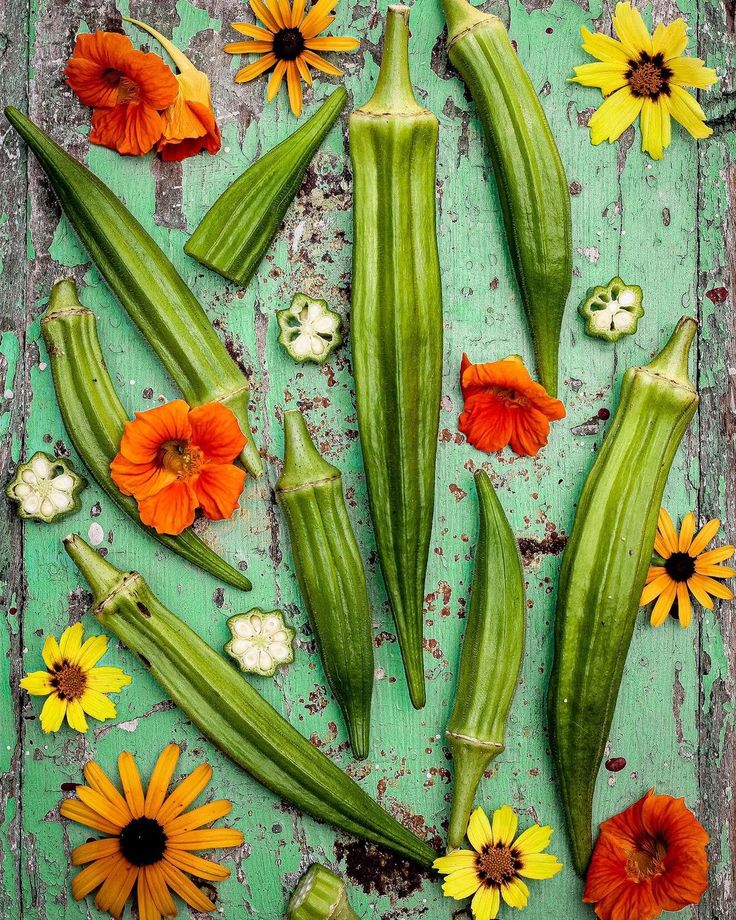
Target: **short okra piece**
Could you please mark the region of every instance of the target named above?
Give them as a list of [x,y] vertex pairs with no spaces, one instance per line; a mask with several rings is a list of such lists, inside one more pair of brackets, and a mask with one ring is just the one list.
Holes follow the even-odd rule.
[[14,478],[6,487],[6,496],[18,505],[18,514],[21,518],[36,520],[47,523],[61,519],[81,509],[80,494],[87,485],[86,480],[75,472],[70,461],[60,458],[53,457],[42,451],[38,451],[27,462],[19,465]]
[[295,362],[300,363],[311,361],[320,365],[324,364],[332,353],[342,342],[339,314],[329,309],[326,301],[313,299],[304,294],[296,293],[293,298],[290,306],[277,312],[280,333],[278,341]]
[[228,619],[227,624],[232,635],[231,639],[224,647],[225,652],[237,661],[244,672],[266,677],[273,677],[278,667],[292,663],[294,659],[294,647],[295,631],[285,625],[283,613],[279,610],[265,612],[259,608],[254,608],[246,613],[240,613]]
[[620,277],[616,276],[605,286],[596,286],[589,289],[585,300],[580,304],[578,312],[585,321],[585,334],[612,342],[616,342],[624,335],[631,335],[636,332],[639,320],[644,314],[642,289],[637,285],[626,285]]
[[312,865],[301,877],[288,903],[286,914],[287,920],[359,920],[358,916],[352,909],[348,901],[345,884],[340,877],[323,865],[317,863]]

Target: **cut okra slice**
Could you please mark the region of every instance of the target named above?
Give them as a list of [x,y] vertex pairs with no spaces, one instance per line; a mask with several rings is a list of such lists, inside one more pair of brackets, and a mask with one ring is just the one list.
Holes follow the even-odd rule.
[[81,509],[80,494],[87,484],[86,480],[75,472],[70,461],[51,456],[40,450],[32,456],[27,462],[19,465],[14,478],[6,487],[6,496],[17,504],[20,518],[36,520],[47,523],[63,518]]
[[236,660],[244,672],[272,678],[279,666],[290,664],[294,659],[294,645],[295,631],[285,625],[283,614],[280,610],[265,612],[259,608],[254,608],[246,613],[240,613],[228,619],[227,624],[233,637],[224,647],[226,653]]
[[585,331],[589,336],[601,338],[607,341],[616,342],[622,335],[630,335],[636,332],[639,319],[644,315],[642,290],[638,285],[626,285],[620,277],[614,277],[607,286],[597,286],[590,289],[585,299],[579,308],[579,314],[586,320]]
[[286,913],[287,920],[359,920],[358,916],[352,909],[348,901],[344,883],[341,878],[323,865],[316,863],[311,866],[300,879],[290,899]]
[[279,341],[293,360],[299,363],[310,361],[320,365],[324,364],[333,351],[342,343],[339,314],[329,309],[325,300],[314,300],[303,294],[298,293],[293,297],[290,307],[276,312],[280,329]]

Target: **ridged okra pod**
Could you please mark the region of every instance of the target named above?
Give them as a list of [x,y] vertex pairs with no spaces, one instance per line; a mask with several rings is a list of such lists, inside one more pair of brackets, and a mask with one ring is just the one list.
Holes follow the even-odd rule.
[[362,788],[287,722],[232,666],[154,596],[144,579],[135,572],[120,572],[76,534],[65,539],[65,548],[89,584],[93,594],[93,612],[100,625],[115,636],[138,657],[169,698],[226,755],[276,795],[317,818],[349,832],[389,848],[424,867],[430,866],[437,852],[383,810]]
[[466,0],[441,0],[448,26],[449,57],[471,92],[486,136],[493,163],[508,243],[533,342],[539,380],[551,396],[557,395],[559,338],[564,310],[572,279],[572,245],[569,189],[562,161],[535,89],[520,60],[500,19],[476,9]]
[[345,718],[354,755],[362,759],[368,755],[374,668],[371,611],[363,564],[345,504],[340,471],[323,459],[312,442],[302,415],[298,410],[289,410],[284,417],[285,453],[283,472],[276,484],[276,494],[288,526],[297,579],[314,627],[327,679]]
[[553,750],[575,866],[580,875],[586,870],[592,851],[592,812],[595,783],[608,738],[624,668],[655,539],[658,515],[669,470],[682,438],[696,410],[699,398],[688,376],[688,353],[697,329],[694,319],[682,318],[665,348],[646,366],[629,368],[625,373],[614,418],[584,484],[561,566],[555,627],[555,653],[548,694],[548,712]]
[[347,100],[345,87],[338,87],[300,128],[254,163],[224,191],[206,214],[184,247],[185,252],[212,270],[244,287],[248,284],[281,225],[285,215],[301,185],[310,162],[337,119]]
[[250,590],[251,584],[247,578],[224,561],[189,529],[176,536],[161,534],[141,524],[136,501],[131,497],[123,495],[110,477],[110,464],[117,452],[128,416],[116,392],[103,358],[97,334],[95,315],[79,303],[74,280],[64,279],[54,284],[48,307],[41,320],[41,330],[48,353],[57,399],[66,429],[78,454],[97,483],[118,506],[156,540],[189,561],[229,584],[244,590]]
[[410,81],[408,59],[409,9],[391,5],[388,12],[380,71],[373,98],[350,116],[350,147],[354,178],[354,249],[351,332],[359,428],[372,514],[381,566],[395,621],[412,703],[417,709],[425,704],[422,638],[424,586],[433,518],[435,467],[442,373],[442,303],[435,221],[435,163],[439,124],[435,116],[417,103]]
[[453,800],[448,836],[448,848],[454,849],[462,845],[478,785],[491,760],[504,750],[506,719],[516,688],[523,657],[525,626],[525,601],[523,575],[517,542],[487,474],[477,470],[475,477],[479,506],[480,528],[476,546],[469,614],[463,642],[454,706],[445,734],[454,760]]
[[249,388],[247,380],[220,340],[202,307],[159,246],[108,187],[90,171],[66,152],[16,108],[5,108],[5,115],[34,153],[46,173],[68,219],[113,293],[156,353],[191,407],[218,400],[233,411],[247,440],[241,460],[253,477],[262,474],[262,463],[253,439],[248,418]]
[[325,866],[315,862],[300,879],[287,906],[286,920],[361,920],[351,908],[343,880]]

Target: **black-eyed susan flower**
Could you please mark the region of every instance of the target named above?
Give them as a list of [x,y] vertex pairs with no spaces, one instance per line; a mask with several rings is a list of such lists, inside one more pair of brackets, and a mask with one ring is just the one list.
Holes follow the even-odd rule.
[[494,811],[492,825],[482,808],[476,808],[470,819],[467,835],[473,850],[459,849],[434,861],[434,868],[446,876],[443,886],[444,894],[457,900],[472,897],[471,908],[475,920],[496,920],[502,899],[510,907],[521,909],[527,906],[529,891],[523,879],[548,879],[557,874],[563,867],[554,855],[543,852],[548,846],[553,832],[551,827],[534,825],[516,837],[518,819],[511,806],[505,805]]
[[662,508],[659,513],[658,525],[654,548],[663,561],[663,565],[653,565],[648,570],[646,582],[639,605],[644,606],[656,599],[650,618],[651,625],[657,627],[663,624],[676,601],[679,620],[683,628],[689,626],[692,618],[692,604],[690,594],[705,608],[713,609],[713,597],[729,600],[735,596],[730,589],[716,580],[736,576],[736,569],[718,565],[734,555],[735,546],[727,545],[703,552],[720,530],[720,521],[716,519],[708,521],[699,532],[695,535],[695,515],[690,512],[683,518],[679,536],[668,512]]
[[267,89],[267,102],[273,100],[286,76],[290,107],[295,116],[299,117],[302,110],[302,80],[309,85],[313,83],[310,68],[339,77],[343,72],[317,53],[321,51],[353,51],[359,46],[359,40],[346,36],[319,36],[334,20],[333,10],[339,0],[319,0],[305,12],[306,0],[248,0],[251,8],[264,27],[243,23],[232,23],[232,28],[254,40],[229,43],[223,49],[230,54],[259,54],[260,58],[237,72],[235,80],[240,83],[247,82],[273,68]]
[[718,80],[715,70],[704,66],[703,60],[683,55],[688,44],[686,23],[681,17],[666,25],[660,23],[651,36],[638,10],[627,2],[617,4],[612,23],[619,40],[582,28],[583,49],[598,60],[575,68],[575,77],[570,81],[600,89],[606,100],[590,119],[591,141],[595,146],[605,140],[613,142],[641,115],[642,149],[654,159],[661,159],[671,140],[671,116],[695,138],[707,138],[713,131],[705,122],[705,114],[696,100],[684,87],[706,90]]
[[40,719],[43,731],[47,733],[58,731],[65,719],[70,727],[79,732],[86,732],[88,728],[85,713],[100,721],[116,718],[116,706],[105,694],[118,692],[132,681],[119,667],[95,667],[107,651],[108,641],[104,635],[93,636],[83,642],[84,628],[79,623],[66,629],[58,642],[54,636],[48,636],[41,652],[47,670],[29,673],[19,683],[29,694],[47,697],[42,709]]
[[225,800],[213,800],[190,811],[185,811],[204,790],[212,777],[212,767],[202,763],[167,795],[180,752],[178,745],[170,744],[160,754],[145,792],[133,756],[125,751],[119,756],[118,763],[122,794],[95,761],[88,762],[84,768],[86,783],[75,788],[77,798],[63,800],[59,811],[65,818],[109,835],[83,844],[72,851],[72,865],[86,867],[73,878],[71,885],[74,898],[80,900],[96,889],[95,906],[119,919],[127,901],[134,889],[140,920],[157,920],[178,915],[171,890],[196,911],[212,912],[217,906],[190,880],[189,875],[209,881],[223,880],[230,875],[229,868],[198,856],[194,852],[242,845],[243,837],[239,831],[227,828],[203,828],[230,813],[232,804]]

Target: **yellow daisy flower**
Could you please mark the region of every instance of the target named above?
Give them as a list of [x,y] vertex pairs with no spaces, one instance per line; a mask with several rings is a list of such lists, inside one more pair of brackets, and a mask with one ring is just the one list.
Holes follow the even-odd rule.
[[735,596],[730,589],[715,580],[736,577],[736,569],[718,565],[734,555],[735,546],[727,545],[704,552],[705,548],[716,536],[720,528],[720,520],[709,520],[695,536],[695,516],[691,512],[684,516],[678,536],[669,513],[663,507],[659,513],[658,525],[654,548],[665,564],[650,566],[639,606],[645,606],[656,598],[650,620],[652,626],[657,627],[663,624],[677,600],[679,623],[684,628],[689,626],[692,618],[691,593],[700,604],[708,609],[713,609],[713,597],[729,600]]
[[482,808],[476,808],[470,818],[467,835],[473,850],[459,849],[434,861],[434,869],[447,876],[443,884],[443,891],[446,896],[459,900],[472,896],[471,908],[475,920],[496,920],[502,898],[509,907],[523,909],[527,905],[529,890],[522,878],[547,879],[557,874],[563,867],[553,855],[543,852],[548,846],[553,832],[551,827],[534,825],[515,838],[519,820],[510,806],[505,805],[494,812],[492,826]]
[[41,655],[48,670],[29,673],[19,683],[29,694],[47,697],[42,709],[40,719],[43,731],[49,733],[58,731],[66,718],[69,727],[79,732],[86,732],[88,728],[85,713],[100,721],[116,718],[116,706],[105,694],[118,692],[132,681],[121,669],[114,667],[95,667],[107,651],[108,639],[103,635],[90,637],[83,643],[83,626],[78,623],[64,631],[59,642],[52,636],[47,637]]
[[612,21],[619,40],[581,28],[584,50],[598,60],[575,68],[575,77],[570,81],[600,89],[606,99],[590,120],[591,141],[595,146],[605,140],[614,141],[641,115],[642,149],[654,159],[661,159],[671,140],[671,115],[695,138],[707,138],[713,131],[705,122],[705,115],[700,105],[683,87],[706,90],[718,80],[715,70],[704,66],[704,62],[697,58],[683,56],[687,43],[687,24],[681,17],[666,26],[660,22],[651,36],[638,10],[628,2],[617,4]]
[[83,771],[87,784],[76,787],[76,798],[62,801],[59,812],[66,818],[109,835],[77,846],[71,854],[72,865],[86,867],[73,878],[71,885],[73,897],[78,901],[99,887],[94,906],[120,919],[127,900],[135,887],[139,920],[157,920],[178,915],[170,889],[196,911],[212,912],[217,907],[187,875],[210,881],[220,881],[230,876],[230,870],[220,864],[195,856],[193,851],[239,846],[244,839],[240,831],[226,828],[202,828],[232,811],[231,802],[224,800],[212,801],[190,811],[185,811],[203,791],[212,777],[212,767],[202,763],[166,796],[181,751],[176,744],[169,744],[158,757],[146,793],[132,755],[125,751],[117,758],[122,794],[95,762],[88,762]]
[[229,43],[223,49],[230,54],[260,54],[261,58],[237,72],[234,80],[239,83],[248,82],[273,67],[267,90],[267,101],[271,101],[277,94],[286,75],[290,106],[294,116],[299,117],[302,110],[302,80],[309,85],[313,83],[310,67],[331,75],[340,76],[342,72],[316,52],[323,51],[352,51],[359,46],[359,40],[346,36],[319,36],[334,20],[333,9],[339,0],[319,0],[305,13],[306,0],[260,0],[249,0],[251,8],[265,28],[245,23],[231,23],[232,28],[255,40]]

